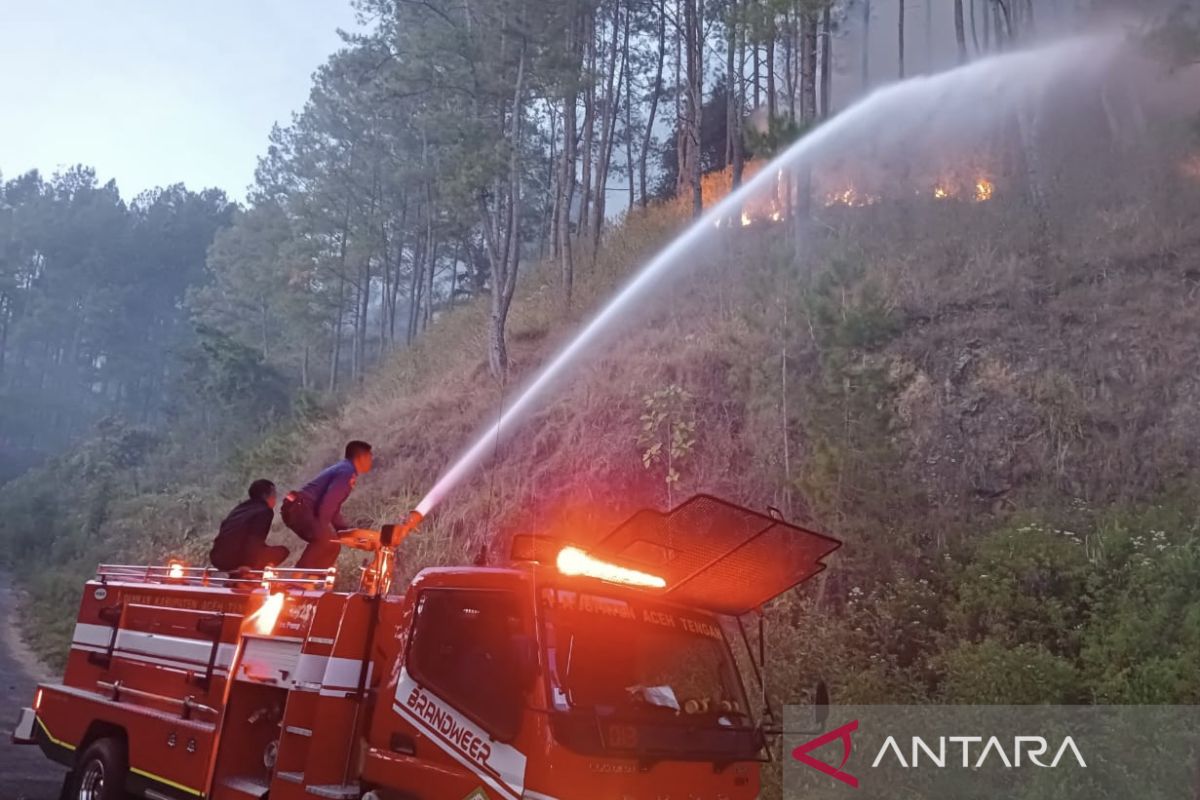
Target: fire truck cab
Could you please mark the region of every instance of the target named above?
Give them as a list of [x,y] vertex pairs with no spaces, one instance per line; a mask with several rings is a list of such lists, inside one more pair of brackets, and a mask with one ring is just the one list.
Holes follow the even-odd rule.
[[756,798],[766,739],[742,680],[749,642],[739,618],[818,572],[839,543],[829,537],[702,495],[668,512],[643,511],[588,548],[558,539],[515,536],[512,566],[424,569],[401,594],[386,591],[397,534],[389,528],[371,545],[377,555],[360,592],[334,592],[331,575],[282,570],[238,581],[177,564],[160,567],[102,566],[85,589],[62,684],[42,684],[16,729],[15,740],[34,744],[70,769],[62,795],[71,800],[163,799],[350,800],[617,798]]

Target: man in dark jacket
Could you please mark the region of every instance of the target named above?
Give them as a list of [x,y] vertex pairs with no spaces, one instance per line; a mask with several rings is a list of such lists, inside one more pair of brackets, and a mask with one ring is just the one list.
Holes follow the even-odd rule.
[[268,546],[265,542],[273,520],[276,501],[276,487],[270,480],[258,479],[251,484],[248,491],[248,499],[235,506],[222,522],[210,554],[210,560],[217,569],[224,571],[236,571],[244,568],[259,570],[280,564],[289,554],[288,548],[280,546]]
[[308,543],[296,566],[299,569],[326,569],[334,565],[341,547],[335,540],[337,531],[352,528],[341,516],[341,507],[354,489],[358,476],[370,471],[373,461],[371,445],[362,441],[351,441],[345,446],[344,459],[328,467],[301,489],[287,494],[281,510],[281,516],[286,526]]

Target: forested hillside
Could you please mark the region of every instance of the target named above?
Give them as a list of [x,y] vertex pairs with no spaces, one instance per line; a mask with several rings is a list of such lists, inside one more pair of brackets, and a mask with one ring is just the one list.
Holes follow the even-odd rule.
[[[401,552],[404,571],[472,559],[483,549],[499,563],[511,532],[567,529],[584,538],[643,506],[665,507],[704,491],[820,526],[847,542],[827,575],[772,605],[773,684],[783,701],[796,701],[822,675],[842,701],[1199,703],[1200,531],[1194,509],[1200,498],[1200,319],[1193,308],[1200,272],[1200,94],[1167,101],[1135,90],[1068,98],[1090,114],[1036,142],[1018,118],[961,159],[963,178],[924,172],[917,161],[888,165],[882,189],[845,172],[831,189],[817,172],[788,186],[765,211],[751,207],[594,358],[587,360],[436,512]],[[2,489],[0,527],[6,560],[27,577],[37,646],[58,659],[81,581],[99,561],[203,560],[217,521],[255,476],[294,486],[356,436],[376,444],[377,470],[362,479],[348,509],[369,524],[400,520],[487,422],[606,299],[695,216],[836,108],[836,98],[919,70],[940,46],[955,62],[1014,48],[1049,28],[1083,26],[1097,8],[1066,14],[1066,4],[980,0],[929,5],[931,37],[902,0],[831,4],[820,0],[482,0],[463,5],[362,0],[367,29],[317,73],[309,105],[272,136],[247,205],[173,189],[127,205],[82,173],[10,181],[3,190],[4,266],[19,265],[5,297],[5,416],[18,391],[43,392],[6,437],[52,430],[73,445]],[[1196,76],[1196,9],[1184,7],[1124,31],[1132,47],[1149,55],[1155,87]],[[898,60],[881,65],[872,36],[898,45]],[[881,5],[908,23],[880,32]],[[58,422],[46,397],[76,403]],[[1000,103],[981,88],[979,106]]]
[[207,250],[216,231],[230,223],[234,208],[220,191],[190,192],[180,186],[153,191],[126,203],[113,183],[100,186],[91,170],[76,168],[46,180],[34,173],[0,184],[0,481],[8,479],[49,453],[57,453],[105,417],[119,417],[139,425],[161,425],[178,410],[183,382],[178,355],[194,338],[184,301],[189,288],[202,281]]

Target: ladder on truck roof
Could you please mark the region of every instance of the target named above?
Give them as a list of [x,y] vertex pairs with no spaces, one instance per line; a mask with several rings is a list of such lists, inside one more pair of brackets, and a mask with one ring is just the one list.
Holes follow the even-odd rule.
[[[152,565],[102,564],[98,567],[95,579],[101,582],[128,582],[164,585],[239,588],[253,588],[260,585],[285,590],[289,588],[333,590],[336,582],[337,568],[308,569],[272,567],[262,570],[239,570],[229,573],[210,567],[191,567],[177,560],[170,560],[166,564]],[[421,519],[414,512],[406,526],[386,525],[379,531],[359,528],[339,531],[333,541],[345,548],[371,553],[371,559],[363,564],[357,592],[371,595],[386,595],[390,591],[397,545]]]

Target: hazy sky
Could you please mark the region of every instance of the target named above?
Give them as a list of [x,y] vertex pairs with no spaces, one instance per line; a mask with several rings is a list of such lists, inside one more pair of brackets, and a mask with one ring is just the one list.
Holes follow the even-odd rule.
[[285,122],[306,101],[312,72],[341,44],[335,30],[355,26],[349,0],[0,0],[0,173],[7,179],[34,167],[47,173],[79,162],[95,167],[102,181],[114,177],[127,199],[150,187],[184,181],[192,189],[216,185],[240,200],[252,179],[257,156],[265,150],[272,123]]

